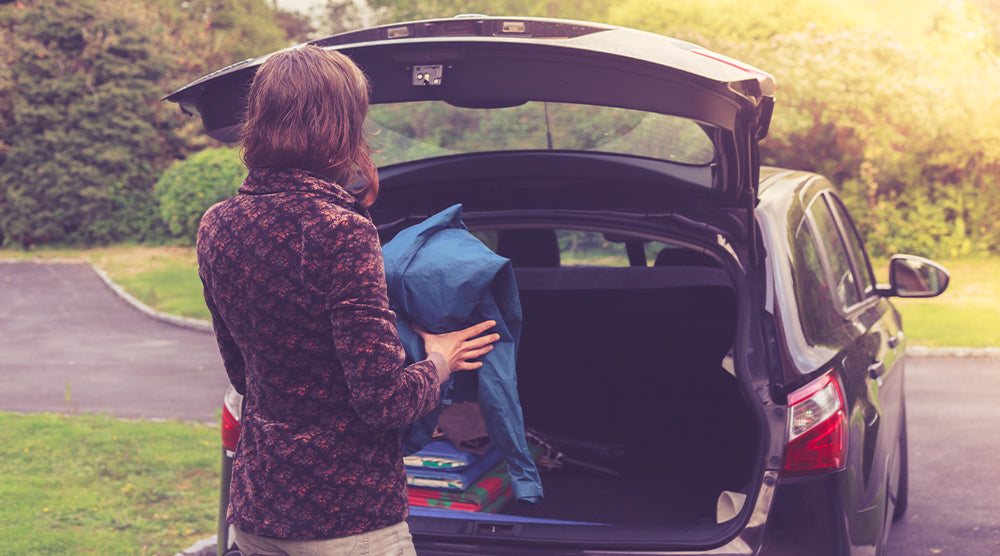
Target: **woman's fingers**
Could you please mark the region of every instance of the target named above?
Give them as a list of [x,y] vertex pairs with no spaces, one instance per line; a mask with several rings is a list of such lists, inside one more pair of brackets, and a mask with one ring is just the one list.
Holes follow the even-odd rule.
[[472,338],[478,336],[484,332],[496,326],[496,322],[492,320],[487,320],[454,333],[465,339]]
[[483,362],[475,360],[493,350],[493,345],[491,344],[475,350],[464,352],[460,357],[456,370],[473,370],[481,368],[483,366]]
[[460,361],[454,370],[459,371],[476,370],[483,367],[483,362],[479,361]]
[[497,333],[482,335],[496,325],[496,320],[487,320],[467,328],[442,334],[431,334],[424,329],[415,325],[414,330],[424,339],[425,349],[428,353],[436,351],[444,356],[449,368],[448,372],[441,375],[441,380],[445,381],[454,370],[474,370],[482,367],[483,363],[475,360],[493,349],[493,344],[501,338]]
[[500,334],[492,334],[487,336],[480,336],[465,341],[463,345],[463,349],[476,349],[486,345],[492,344],[500,339]]
[[[492,320],[487,320],[467,328],[442,334],[438,334],[438,336],[449,336],[455,338],[460,341],[466,341],[477,336],[490,329],[496,326],[496,322]],[[412,327],[417,334],[424,338],[434,335],[426,330],[422,327],[414,323]],[[495,338],[489,341],[494,342],[499,339],[499,335],[494,334]]]
[[491,351],[495,347],[491,344],[476,348],[470,347],[466,347],[462,352],[461,357],[464,359],[474,359],[482,356]]

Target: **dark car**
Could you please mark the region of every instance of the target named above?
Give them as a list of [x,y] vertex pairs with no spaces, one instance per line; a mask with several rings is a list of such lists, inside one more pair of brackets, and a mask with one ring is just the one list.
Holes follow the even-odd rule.
[[[904,382],[905,339],[899,315],[887,298],[935,296],[947,287],[948,273],[933,262],[904,254],[891,258],[888,285],[877,284],[861,239],[834,187],[820,175],[760,166],[758,143],[766,136],[774,104],[774,79],[762,71],[688,43],[640,31],[573,21],[478,16],[388,25],[312,42],[350,55],[373,81],[370,124],[380,169],[381,195],[371,211],[383,240],[445,208],[461,202],[468,230],[513,263],[524,320],[515,370],[525,423],[542,451],[544,501],[535,507],[510,503],[494,514],[412,506],[409,522],[420,555],[617,554],[881,554],[892,521],[905,512],[908,480]],[[180,89],[167,98],[200,115],[208,134],[225,142],[236,139],[242,95],[263,57],[230,66]],[[231,458],[239,436],[240,396],[231,390],[225,397],[219,554],[231,546],[224,515]]]

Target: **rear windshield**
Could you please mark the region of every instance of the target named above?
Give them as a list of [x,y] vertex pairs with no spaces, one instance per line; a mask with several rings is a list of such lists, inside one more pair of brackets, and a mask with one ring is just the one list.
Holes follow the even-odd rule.
[[368,121],[375,163],[380,166],[434,157],[466,153],[513,150],[561,150],[606,152],[653,158],[691,165],[708,165],[714,160],[714,146],[702,127],[691,120],[660,114],[613,107],[547,102],[528,102],[517,106],[498,108],[461,108],[437,101],[373,105],[370,109]]

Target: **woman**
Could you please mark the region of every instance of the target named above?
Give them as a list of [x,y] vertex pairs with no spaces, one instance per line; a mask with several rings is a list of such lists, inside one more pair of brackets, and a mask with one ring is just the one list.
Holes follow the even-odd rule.
[[491,321],[441,336],[420,331],[429,358],[405,367],[394,314],[390,312],[378,235],[366,212],[378,193],[378,181],[362,128],[368,105],[368,83],[362,72],[343,54],[307,46],[277,53],[260,67],[250,88],[242,136],[243,157],[249,172],[236,197],[213,206],[202,218],[198,236],[199,272],[225,367],[233,386],[244,396],[243,427],[233,466],[228,519],[236,528],[236,543],[245,554],[415,554],[406,522],[408,507],[398,428],[426,414],[439,403],[439,385],[454,371],[480,368],[476,359],[489,352],[499,335],[480,336],[496,323]]

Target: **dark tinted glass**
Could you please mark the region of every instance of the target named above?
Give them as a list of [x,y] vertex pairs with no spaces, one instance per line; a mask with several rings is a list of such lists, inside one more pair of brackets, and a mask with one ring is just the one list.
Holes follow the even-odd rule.
[[817,198],[810,206],[808,211],[817,229],[817,237],[826,255],[831,275],[834,294],[839,303],[841,308],[847,308],[861,301],[859,290],[850,263],[848,254],[836,223],[827,205],[821,198]]
[[830,208],[841,222],[848,249],[853,257],[856,271],[855,275],[857,282],[865,296],[869,295],[874,289],[871,266],[862,242],[852,220],[840,200],[834,196],[829,196]]
[[792,270],[799,318],[805,337],[811,345],[836,345],[837,324],[842,320],[831,291],[814,235],[807,219],[803,219],[795,231],[793,239],[793,251]]

